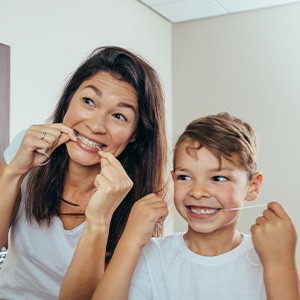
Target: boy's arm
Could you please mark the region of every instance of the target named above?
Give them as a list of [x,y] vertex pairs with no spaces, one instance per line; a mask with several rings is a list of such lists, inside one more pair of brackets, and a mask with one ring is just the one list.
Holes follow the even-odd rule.
[[268,300],[280,300],[284,299],[295,300],[300,300],[298,277],[296,263],[296,246],[297,234],[292,219],[283,207],[283,206],[276,202],[271,202],[261,216],[256,219],[256,224],[251,227],[252,238],[255,249],[261,260],[264,270],[264,279],[266,290]]
[[142,249],[151,237],[155,229],[156,223],[164,219],[168,212],[166,204],[162,199],[154,194],[150,194],[135,203],[130,214],[126,227],[121,237],[110,262],[104,274],[99,283],[95,293],[92,299],[111,300],[127,300],[132,276],[142,251]]

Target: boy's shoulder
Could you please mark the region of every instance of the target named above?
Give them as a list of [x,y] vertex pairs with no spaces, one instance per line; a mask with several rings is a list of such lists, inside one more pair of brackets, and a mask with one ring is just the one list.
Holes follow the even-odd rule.
[[146,252],[148,251],[152,251],[155,249],[158,251],[164,251],[176,248],[184,244],[184,240],[183,237],[185,233],[186,232],[177,232],[163,237],[155,238],[154,237],[150,239],[148,243],[144,248]]

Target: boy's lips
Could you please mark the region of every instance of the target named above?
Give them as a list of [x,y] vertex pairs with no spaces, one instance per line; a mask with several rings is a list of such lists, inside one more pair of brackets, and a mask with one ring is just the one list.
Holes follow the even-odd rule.
[[198,215],[210,215],[214,214],[219,211],[221,210],[221,208],[205,207],[187,206],[187,209],[191,212]]
[[94,148],[100,150],[102,150],[106,148],[107,146],[106,144],[98,143],[82,135],[77,132],[76,133],[76,137],[85,145],[89,147]]

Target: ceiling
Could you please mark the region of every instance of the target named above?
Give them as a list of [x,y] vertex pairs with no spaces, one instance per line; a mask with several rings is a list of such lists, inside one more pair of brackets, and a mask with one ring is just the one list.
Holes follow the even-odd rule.
[[204,18],[229,14],[251,10],[299,2],[300,0],[137,0],[144,4],[168,20],[173,23],[189,21]]

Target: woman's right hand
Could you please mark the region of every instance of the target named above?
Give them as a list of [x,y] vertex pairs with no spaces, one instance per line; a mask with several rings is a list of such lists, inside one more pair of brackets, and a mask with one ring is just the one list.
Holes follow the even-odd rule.
[[[76,141],[77,139],[74,130],[61,123],[50,124],[34,125],[30,126],[26,132],[21,144],[14,158],[9,166],[14,168],[18,174],[24,175],[28,173],[31,169],[36,167],[46,162],[48,158],[54,150],[62,144],[70,140]],[[48,155],[43,154],[43,152],[47,154]]]
[[168,214],[168,210],[167,205],[163,198],[154,193],[152,193],[145,196],[136,202],[133,206],[128,219],[122,238],[124,238],[127,242],[134,243],[139,247],[145,246],[149,240],[154,234],[157,226],[161,227],[161,225],[167,216]]
[[99,155],[101,156],[100,165],[101,169],[99,174],[95,177],[95,185],[96,189],[88,203],[85,214],[89,225],[103,226],[108,227],[110,223],[113,214],[115,210],[131,189],[134,184],[127,174],[119,160],[112,154],[108,152],[99,151]]

